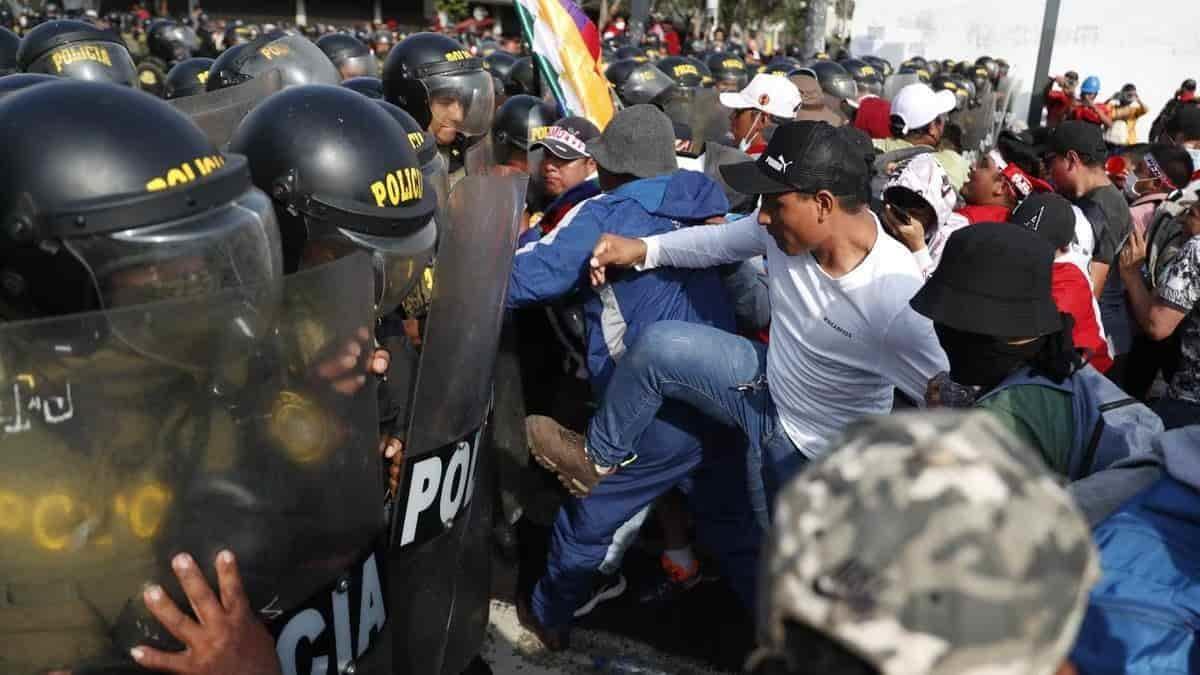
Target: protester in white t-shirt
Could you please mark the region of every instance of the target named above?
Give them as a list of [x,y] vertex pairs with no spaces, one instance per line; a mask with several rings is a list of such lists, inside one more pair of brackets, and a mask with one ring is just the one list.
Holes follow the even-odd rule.
[[721,227],[689,228],[643,240],[606,236],[598,243],[592,265],[593,284],[604,286],[607,266],[710,267],[766,254],[771,298],[771,348],[729,333],[676,322],[660,322],[647,329],[616,368],[586,441],[546,425],[530,440],[533,453],[566,482],[587,488],[610,476],[620,464],[636,460],[632,445],[666,398],[680,400],[725,423],[742,427],[750,441],[748,460],[751,503],[765,521],[768,501],[780,484],[812,458],[820,457],[847,424],[866,415],[889,413],[896,387],[915,401],[922,401],[930,377],[949,367],[931,324],[907,305],[924,280],[911,253],[887,234],[869,209],[870,140],[857,129],[805,121],[780,125],[758,162],[722,166],[723,177],[740,193],[764,195],[760,214]]

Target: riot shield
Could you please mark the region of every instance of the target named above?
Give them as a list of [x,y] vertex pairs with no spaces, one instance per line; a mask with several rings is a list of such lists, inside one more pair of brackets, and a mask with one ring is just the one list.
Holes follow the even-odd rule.
[[378,452],[375,384],[372,377],[348,387],[330,374],[326,365],[357,349],[365,373],[374,284],[368,260],[361,253],[263,287],[244,287],[209,296],[0,326],[0,560],[6,607],[0,614],[0,673],[21,673],[65,669],[78,675],[136,668],[126,655],[138,643],[174,650],[181,647],[147,612],[140,595],[146,583],[160,583],[182,608],[189,606],[169,566],[174,554],[190,552],[216,587],[212,560],[223,547],[234,550],[251,604],[279,636],[280,655],[294,672],[328,674],[382,633],[386,612],[378,580],[364,578],[344,599],[357,603],[353,612],[338,613],[338,597],[320,593],[352,569],[373,565],[372,547],[384,529],[382,467]]
[[990,82],[981,90],[977,91],[976,99],[970,103],[968,107],[951,115],[952,120],[960,125],[963,131],[963,152],[978,154],[989,147],[995,139],[992,135],[993,121],[995,117],[994,95]]
[[207,135],[217,148],[224,148],[241,122],[257,104],[272,94],[283,89],[282,73],[274,69],[241,84],[192,96],[172,99],[167,102],[189,116]]
[[715,143],[709,143],[705,146],[704,161],[704,173],[718,183],[724,191],[730,204],[730,213],[748,213],[754,210],[756,203],[755,195],[746,195],[733,190],[726,182],[719,169],[724,165],[750,161],[750,157],[741,151],[731,147]]
[[701,88],[696,90],[693,99],[692,117],[689,123],[693,130],[694,139],[709,142],[726,140],[729,130],[729,120],[731,110],[721,105],[719,101],[719,94],[714,88]]
[[491,451],[480,442],[488,411],[506,294],[520,215],[523,210],[527,177],[523,175],[466,176],[452,191],[446,208],[448,225],[442,234],[436,259],[433,296],[425,336],[406,447],[403,476],[393,512],[389,569],[395,672],[458,674],[478,651],[486,630],[490,585]]
[[497,162],[490,133],[479,139],[466,150],[465,166],[467,175],[486,175]]

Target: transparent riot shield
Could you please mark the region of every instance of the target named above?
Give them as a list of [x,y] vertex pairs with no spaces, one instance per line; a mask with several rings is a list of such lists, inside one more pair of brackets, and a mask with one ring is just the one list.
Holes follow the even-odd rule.
[[272,94],[282,90],[283,84],[281,73],[275,69],[241,84],[192,96],[168,100],[174,107],[189,116],[206,134],[218,148],[224,148],[241,122],[255,106]]
[[695,91],[692,101],[691,119],[689,123],[692,128],[694,139],[709,142],[726,140],[729,129],[729,121],[731,110],[721,105],[719,101],[719,93],[713,88],[700,88]]
[[479,139],[466,150],[465,168],[468,175],[486,175],[497,162],[492,139],[490,133]]
[[433,297],[425,333],[400,490],[394,503],[389,559],[390,600],[395,672],[458,674],[478,651],[486,630],[490,585],[491,451],[480,441],[488,410],[508,282],[520,215],[524,205],[527,176],[468,175],[452,190],[447,207],[448,226],[440,241],[434,271]]
[[726,182],[720,171],[720,166],[750,161],[751,158],[745,153],[735,148],[715,143],[709,143],[705,146],[704,161],[704,173],[718,183],[724,191],[730,204],[730,212],[735,213],[749,213],[756,207],[756,200],[754,195],[746,195],[733,190]]
[[[373,282],[369,262],[361,253],[263,287],[245,287],[210,296],[0,326],[0,584],[6,597],[0,615],[0,673],[68,670],[77,675],[135,668],[126,654],[138,643],[174,650],[182,647],[145,610],[141,594],[146,583],[160,583],[182,608],[189,607],[169,565],[176,553],[191,553],[216,589],[213,559],[222,548],[234,550],[252,607],[271,625],[298,672],[333,673],[341,655],[358,653],[383,630],[386,613],[378,579],[357,581],[346,597],[356,610],[338,615],[337,598],[320,592],[344,577],[346,569],[364,569],[384,528],[382,466],[378,454],[375,382],[351,377],[366,370]],[[332,373],[329,366],[356,352],[361,361],[347,372]],[[294,645],[303,639],[302,664],[296,666]],[[288,621],[303,612],[307,621]]]
[[969,104],[967,108],[952,114],[951,119],[962,127],[963,133],[963,153],[972,153],[976,156],[982,151],[990,147],[994,140],[992,136],[993,122],[995,116],[994,95],[990,82],[981,90],[977,91],[976,99]]

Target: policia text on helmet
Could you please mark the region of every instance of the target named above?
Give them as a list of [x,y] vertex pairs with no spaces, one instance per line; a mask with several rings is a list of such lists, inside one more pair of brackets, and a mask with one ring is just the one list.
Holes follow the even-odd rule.
[[437,233],[433,218],[437,202],[435,190],[426,188],[420,162],[404,127],[374,101],[343,87],[313,85],[290,88],[267,99],[245,118],[230,141],[230,151],[246,155],[255,185],[272,195],[280,222],[285,273],[313,266],[363,250],[371,256],[376,282],[375,310],[380,317],[393,311],[413,288],[432,255]]
[[419,33],[408,37],[395,46],[389,54],[383,70],[384,98],[404,109],[435,136],[439,146],[450,146],[461,136],[472,137],[482,135],[490,130],[494,106],[493,78],[483,67],[482,59],[474,57],[458,42],[446,36],[432,33]]

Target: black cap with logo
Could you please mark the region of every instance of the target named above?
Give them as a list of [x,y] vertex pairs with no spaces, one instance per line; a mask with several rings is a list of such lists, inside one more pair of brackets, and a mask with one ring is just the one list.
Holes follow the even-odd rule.
[[586,147],[587,142],[597,139],[601,134],[599,129],[586,118],[577,116],[569,116],[556,121],[550,128],[546,136],[532,145],[536,147],[541,146],[557,157],[564,160],[572,160],[590,157]]
[[743,194],[774,194],[795,191],[811,194],[824,190],[839,196],[847,195],[868,196],[874,150],[868,137],[852,126],[834,127],[824,122],[807,120],[786,123],[776,129],[766,149],[757,161],[721,166],[721,174],[732,189]]

